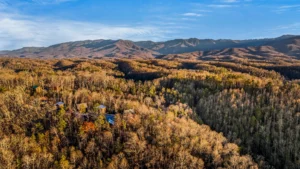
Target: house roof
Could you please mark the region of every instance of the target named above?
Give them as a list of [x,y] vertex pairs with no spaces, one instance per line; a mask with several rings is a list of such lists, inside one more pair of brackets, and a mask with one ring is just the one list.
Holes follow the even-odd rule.
[[40,86],[37,85],[32,86],[33,89],[36,89]]
[[49,99],[46,97],[40,97],[40,100],[43,101],[47,101]]
[[115,116],[116,115],[110,114],[105,114],[105,117],[108,122],[109,123],[113,125],[114,124]]
[[55,104],[59,106],[64,104],[64,102],[58,102]]
[[102,109],[107,107],[103,105],[99,105],[101,106],[96,107]]

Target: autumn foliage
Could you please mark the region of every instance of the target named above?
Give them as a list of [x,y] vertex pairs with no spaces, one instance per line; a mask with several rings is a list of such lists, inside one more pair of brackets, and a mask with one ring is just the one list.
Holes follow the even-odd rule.
[[[0,168],[126,168],[239,168],[243,169],[254,168],[298,168],[300,164],[300,124],[300,89],[298,80],[289,80],[281,68],[277,73],[272,63],[260,64],[253,62],[242,63],[205,61],[127,60],[123,59],[113,60],[90,60],[84,59],[46,60],[1,58],[0,66]],[[108,123],[105,113],[114,115],[114,124]],[[99,105],[105,105],[105,112],[98,110]],[[65,103],[61,106],[54,106],[59,101]]]

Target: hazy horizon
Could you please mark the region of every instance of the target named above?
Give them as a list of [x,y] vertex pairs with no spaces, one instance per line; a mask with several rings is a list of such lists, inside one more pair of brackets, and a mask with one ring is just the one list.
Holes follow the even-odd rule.
[[[106,40],[110,40],[114,41],[123,40],[129,40],[127,39],[81,39],[83,40],[73,41],[60,42],[53,44],[51,44],[47,46],[25,46],[18,48],[7,50],[0,50],[1,51],[5,51],[16,50],[24,48],[35,48],[33,47],[40,48],[46,48],[55,45],[59,44],[68,43],[84,41],[89,41]],[[196,37],[192,37],[188,38],[180,38],[172,39],[161,41],[144,40],[138,41],[132,41],[135,42],[150,41],[158,43],[162,42],[162,43],[167,41],[183,39],[193,39]],[[256,40],[254,39],[215,39],[209,38],[201,39],[197,38],[195,39],[204,40],[241,40],[239,41],[248,40]],[[300,36],[300,35],[296,35],[287,34],[283,35],[275,37],[270,37],[264,39],[270,39],[278,38],[284,36]],[[265,38],[257,38],[259,39],[263,39]]]
[[142,1],[134,0],[125,2],[120,0],[111,1],[75,0],[28,0],[24,1],[18,0],[0,0],[0,50],[8,50],[31,46],[39,47],[43,47],[65,42],[82,40],[109,39],[123,39],[135,41],[142,41],[146,40],[159,41],[178,39],[196,38],[201,39],[236,39],[238,40],[249,39],[272,38],[287,34],[292,34],[296,35],[300,34],[300,23],[299,19],[300,13],[300,3],[295,0],[288,1],[278,0],[273,1],[267,0],[215,0],[211,1],[205,0],[200,2],[195,0],[180,1],[178,0],[167,0],[163,2],[157,0],[149,1]]

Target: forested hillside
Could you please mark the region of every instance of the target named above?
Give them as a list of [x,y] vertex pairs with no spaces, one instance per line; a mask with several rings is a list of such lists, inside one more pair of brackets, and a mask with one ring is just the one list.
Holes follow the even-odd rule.
[[217,61],[189,61],[183,60],[171,61],[156,59],[149,60],[109,59],[62,59],[41,60],[35,59],[0,58],[0,168],[143,168],[276,168],[297,169],[300,165],[300,90],[297,63],[271,61],[260,62],[253,60],[241,60],[233,62]]
[[40,58],[42,59],[57,58],[92,58],[96,59],[103,58],[117,58],[146,59],[161,58],[171,60],[175,59],[204,60],[217,60],[250,59],[263,60],[278,59],[299,59],[300,53],[300,36],[285,35],[280,37],[267,39],[238,40],[224,39],[217,40],[209,39],[198,39],[194,38],[188,39],[177,39],[164,42],[157,42],[147,41],[135,42],[128,40],[87,40],[83,41],[67,42],[46,47],[24,47],[20,49],[8,51],[0,51],[0,57]]

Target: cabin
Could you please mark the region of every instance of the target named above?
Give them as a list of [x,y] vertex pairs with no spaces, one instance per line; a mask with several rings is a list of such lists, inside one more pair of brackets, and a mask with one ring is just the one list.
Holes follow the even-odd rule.
[[101,114],[105,114],[106,112],[106,106],[104,105],[100,105],[96,108],[98,109],[98,113]]
[[46,97],[40,97],[39,101],[40,99],[40,102],[44,103],[48,102],[48,98]]
[[40,87],[37,85],[33,85],[32,87],[32,91],[33,89],[34,91],[38,88]]
[[105,116],[106,120],[109,124],[114,125],[115,119],[115,115],[113,114],[105,114]]
[[65,107],[64,106],[64,102],[58,102],[55,104],[58,109]]
[[43,92],[44,91],[43,87],[42,87],[38,85],[34,85],[33,87],[32,85],[31,94],[38,93],[39,94]]

